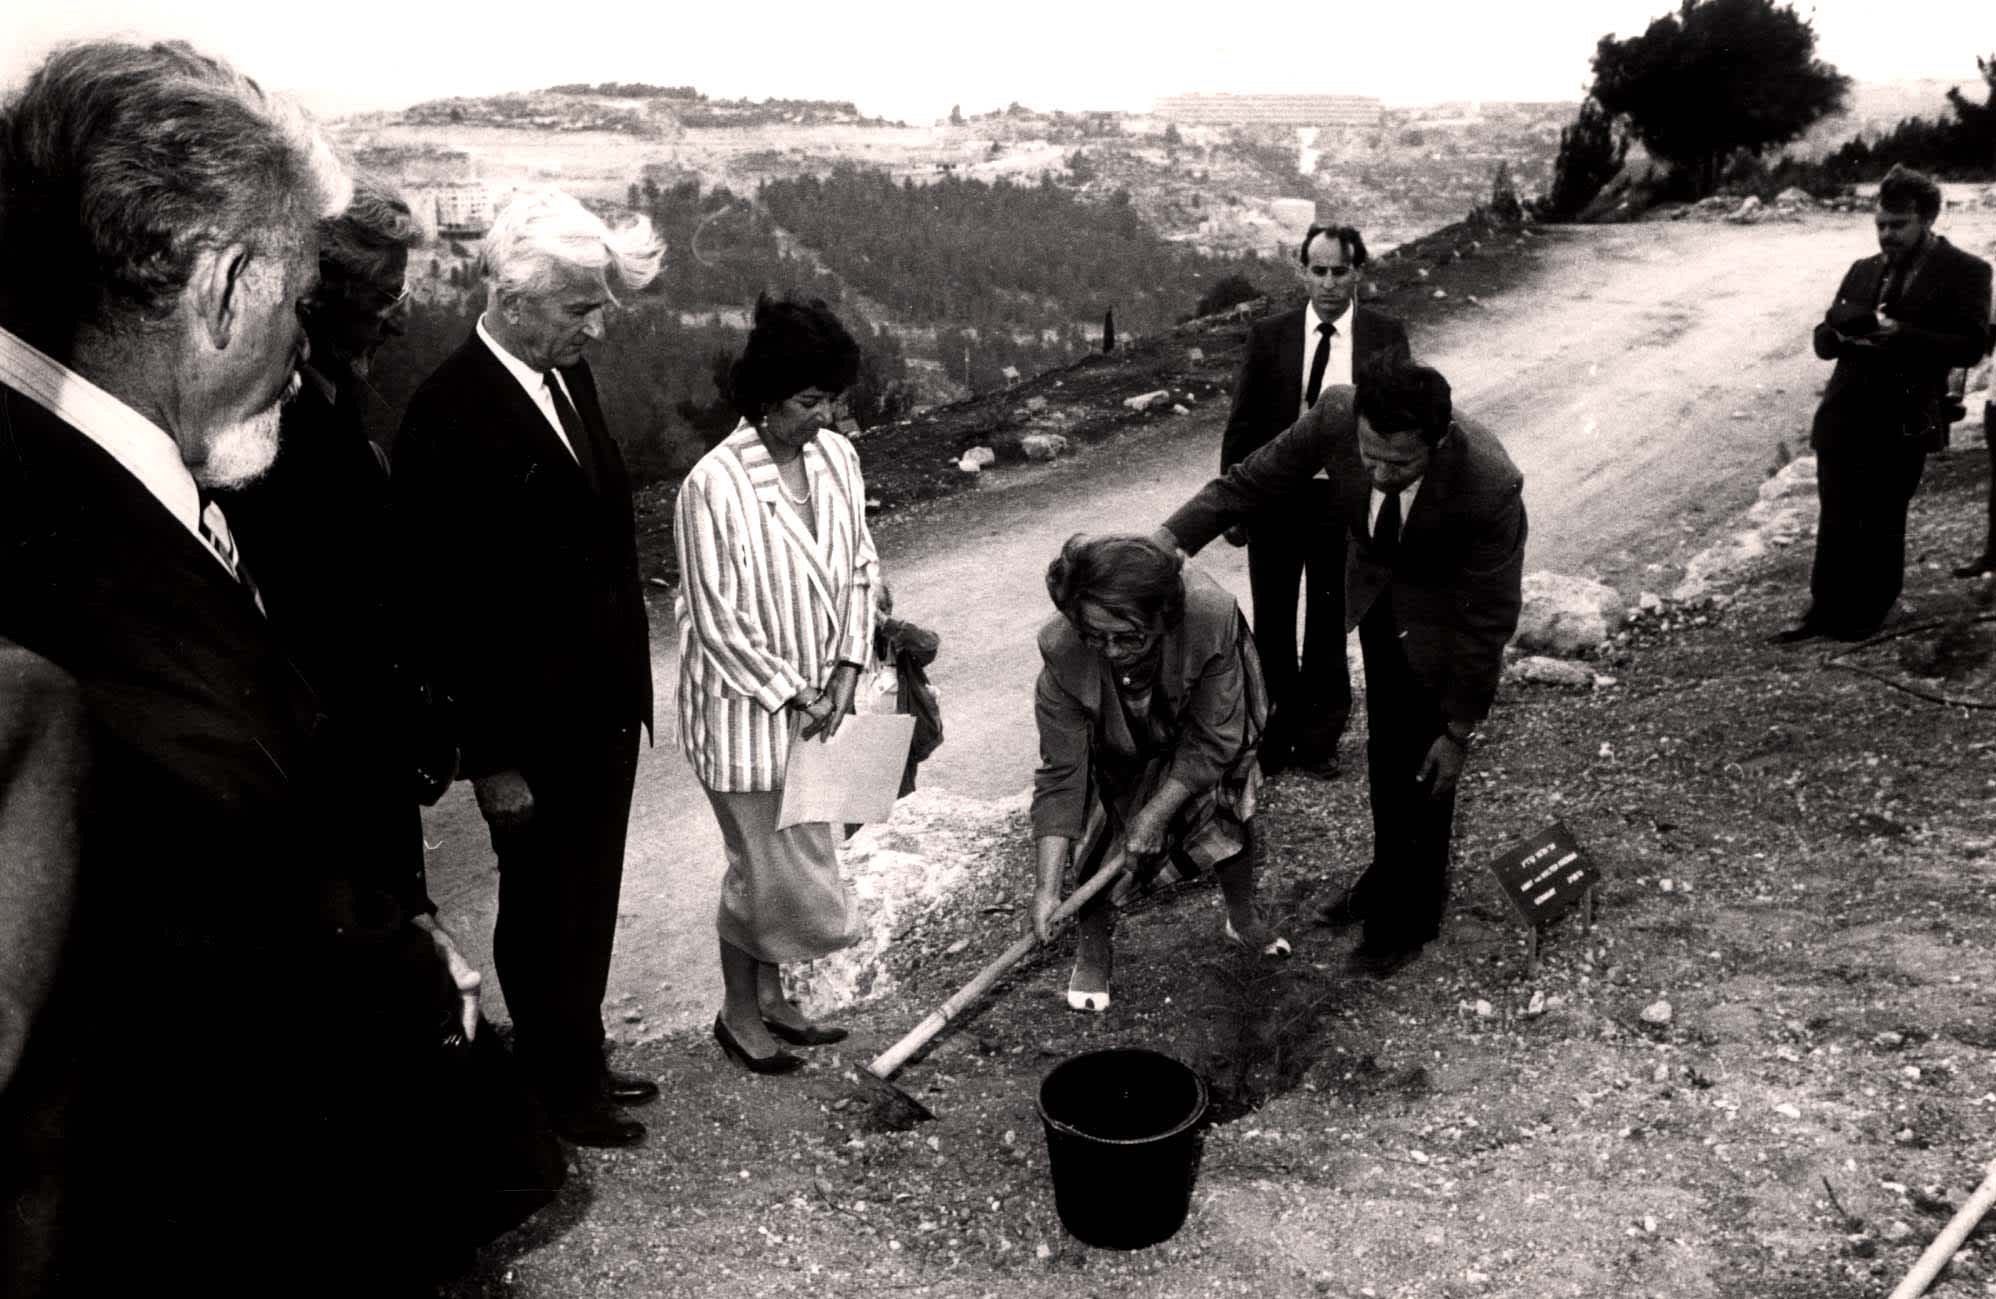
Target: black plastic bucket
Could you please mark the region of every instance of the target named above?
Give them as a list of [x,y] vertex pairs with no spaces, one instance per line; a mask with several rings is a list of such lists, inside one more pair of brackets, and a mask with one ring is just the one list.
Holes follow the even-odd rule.
[[1037,1105],[1045,1130],[1057,1210],[1068,1231],[1085,1243],[1104,1248],[1137,1249],[1169,1239],[1184,1222],[1199,1165],[1208,1095],[1205,1082],[1195,1071],[1171,1057],[1145,1049],[1110,1049],[1070,1057],[1051,1070],[1042,1082]]

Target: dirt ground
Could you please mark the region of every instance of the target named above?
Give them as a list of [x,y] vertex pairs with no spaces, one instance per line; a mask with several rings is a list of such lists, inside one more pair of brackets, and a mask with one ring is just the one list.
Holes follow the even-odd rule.
[[[1587,693],[1508,685],[1469,765],[1458,818],[1456,890],[1444,939],[1388,982],[1354,980],[1341,969],[1351,939],[1301,922],[1301,905],[1347,879],[1369,852],[1363,781],[1278,780],[1263,805],[1263,897],[1298,946],[1289,963],[1252,961],[1220,943],[1217,895],[1197,887],[1137,904],[1119,928],[1114,1009],[1093,1019],[1060,1008],[1069,943],[1033,958],[896,1078],[940,1118],[895,1131],[857,1072],[1015,934],[1028,839],[1016,806],[972,810],[904,845],[977,864],[954,901],[903,920],[887,961],[894,989],[841,1017],[855,1033],[791,1079],[756,1079],[726,1064],[699,1022],[620,1047],[618,1062],[662,1081],[642,1148],[574,1152],[572,1185],[552,1210],[485,1252],[453,1296],[876,1294],[999,1295],[1672,1296],[1836,1299],[1884,1293],[1982,1175],[1996,1084],[1991,866],[1996,847],[1996,679],[1989,585],[1952,581],[1945,569],[1980,546],[1987,464],[1979,447],[1936,459],[1912,514],[1907,633],[1843,657],[1763,644],[1800,607],[1808,547],[1778,548],[1706,599],[1641,619],[1593,666],[1615,683]],[[1450,373],[1465,409],[1489,409],[1528,473],[1536,567],[1589,568],[1617,582],[1666,592],[1688,551],[1716,536],[1806,419],[1826,367],[1799,360],[1794,337],[1863,240],[1848,229],[1745,231],[1703,279],[1683,266],[1698,241],[1678,227],[1624,227],[1538,285],[1590,295],[1596,306],[1514,314],[1497,357],[1478,355],[1511,310],[1493,296],[1490,321],[1417,322],[1416,349]],[[1108,1045],[1152,1045],[1206,1074],[1216,1107],[1187,1225],[1166,1245],[1125,1255],[1081,1246],[1057,1222],[1034,1094],[1047,1069],[1072,1053]],[[1118,433],[1068,466],[1032,470],[884,529],[910,569],[926,535],[995,562],[1039,513],[1033,483],[1121,465],[1118,496],[1082,494],[1062,507],[1142,514],[1210,452],[1188,428]],[[1483,863],[1554,818],[1571,828],[1605,876],[1598,927],[1558,926],[1538,970]],[[1934,1291],[1947,1297],[1996,1292],[1977,1239]],[[986,594],[945,583],[950,617],[985,611]],[[994,757],[1011,742],[997,729],[946,746]],[[1014,694],[1031,678],[965,655]],[[1845,665],[1978,707],[1938,705]],[[1742,292],[1708,319],[1701,302]]]
[[[573,1184],[555,1210],[489,1250],[455,1295],[1050,1295],[1619,1296],[1852,1299],[1886,1291],[1982,1175],[1996,1090],[1996,897],[1996,733],[1987,710],[1941,706],[1828,662],[1829,649],[1766,646],[1806,581],[1807,546],[1781,548],[1713,600],[1643,618],[1594,665],[1616,684],[1587,693],[1507,685],[1469,768],[1460,810],[1455,893],[1444,939],[1389,981],[1353,980],[1339,964],[1351,940],[1300,922],[1299,905],[1347,878],[1366,851],[1362,785],[1283,777],[1264,804],[1264,896],[1298,946],[1291,962],[1251,961],[1218,942],[1218,896],[1202,887],[1139,903],[1119,927],[1114,1008],[1095,1019],[1059,1008],[1068,944],[1030,961],[897,1080],[940,1116],[909,1131],[890,1131],[854,1071],[963,980],[1013,932],[1026,837],[1007,834],[963,904],[908,926],[894,952],[900,990],[851,1014],[852,1048],[819,1048],[801,1076],[765,1081],[732,1068],[698,1031],[623,1050],[619,1063],[660,1077],[667,1099],[645,1110],[651,1140],[632,1152],[576,1151]],[[1216,1106],[1187,1225],[1166,1245],[1125,1255],[1079,1245],[1057,1223],[1034,1096],[1045,1071],[1071,1053],[1112,1044],[1162,1047],[1207,1072]],[[1921,629],[1846,656],[1912,688],[1996,708],[1989,585],[1950,580],[1944,569],[1980,545],[1985,469],[1980,449],[1937,460],[1913,512],[1907,599]],[[1572,830],[1605,876],[1596,929],[1563,921],[1530,974],[1522,933],[1480,863],[1554,817]],[[1933,1291],[1946,1297],[1996,1293],[1977,1239]]]

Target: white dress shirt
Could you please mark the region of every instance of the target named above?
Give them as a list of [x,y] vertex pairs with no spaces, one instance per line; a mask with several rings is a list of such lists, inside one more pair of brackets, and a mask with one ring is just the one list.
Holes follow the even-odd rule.
[[[172,436],[121,400],[0,327],[0,382],[37,404],[94,443],[136,479],[235,578],[234,557],[218,548],[218,541],[203,532],[200,492]],[[216,528],[222,546],[235,549],[224,519]],[[220,504],[210,501],[206,507],[212,516],[222,516]]]
[[[1349,301],[1344,311],[1331,322],[1336,331],[1330,338],[1330,347],[1325,372],[1321,379],[1320,392],[1334,384],[1349,385],[1352,381],[1352,321],[1355,301]],[[1303,326],[1301,383],[1298,391],[1307,399],[1310,373],[1319,337],[1318,330],[1321,321],[1312,304],[1306,303]]]
[[[1399,490],[1401,509],[1401,531],[1404,536],[1405,524],[1424,478],[1418,478]],[[1378,519],[1387,494],[1376,486],[1370,490],[1368,513],[1368,536],[1376,536]]]
[[563,427],[548,386],[550,382],[562,385],[563,393],[573,407],[574,400],[559,372],[552,369],[544,373],[534,369],[511,353],[488,332],[482,314],[476,326],[476,335],[500,361],[541,411],[562,444],[580,464],[579,458]]

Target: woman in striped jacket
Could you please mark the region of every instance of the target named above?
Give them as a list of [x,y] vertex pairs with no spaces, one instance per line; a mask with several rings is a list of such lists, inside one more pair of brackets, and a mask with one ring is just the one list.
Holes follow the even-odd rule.
[[827,428],[837,396],[856,378],[860,356],[856,342],[820,299],[761,297],[747,345],[730,374],[730,395],[742,423],[689,472],[677,500],[675,540],[683,579],[677,612],[681,669],[678,696],[681,743],[712,804],[724,837],[727,867],[717,921],[725,999],[712,1031],[728,1056],[757,1073],[788,1072],[803,1062],[776,1042],[810,1045],[841,1040],[845,1030],[813,1025],[782,992],[779,965],[826,955],[856,940],[850,900],[838,874],[834,828],[820,823],[776,828],[785,765],[794,730],[798,741],[834,733],[848,712],[871,643],[879,559],[865,519],[865,492],[857,455],[848,440]]

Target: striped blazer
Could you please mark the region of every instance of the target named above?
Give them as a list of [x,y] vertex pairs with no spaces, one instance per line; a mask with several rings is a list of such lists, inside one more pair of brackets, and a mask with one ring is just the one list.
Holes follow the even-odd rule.
[[818,526],[816,534],[783,493],[776,466],[752,426],[744,422],[691,469],[677,497],[674,538],[683,580],[676,607],[680,658],[678,707],[681,744],[702,784],[721,793],[780,789],[793,726],[785,705],[805,685],[823,687],[839,661],[867,664],[874,628],[874,592],[879,583],[878,555],[865,518],[865,492],[857,454],[847,438],[822,430],[802,451]]

